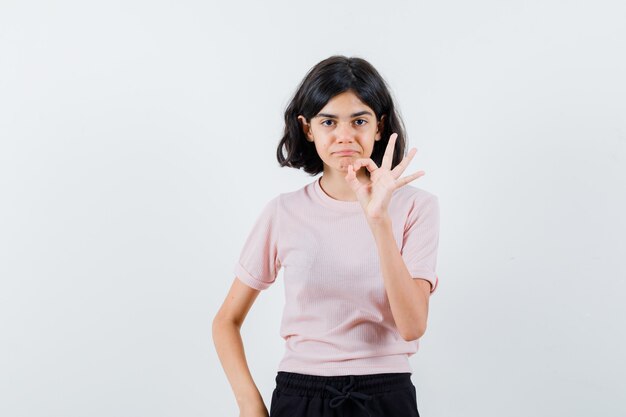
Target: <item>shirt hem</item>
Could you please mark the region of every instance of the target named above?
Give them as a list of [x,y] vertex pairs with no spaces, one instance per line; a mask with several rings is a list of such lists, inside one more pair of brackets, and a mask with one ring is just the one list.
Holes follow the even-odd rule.
[[285,367],[279,366],[277,371],[323,376],[361,375],[371,374],[394,373],[408,373],[412,374],[413,370],[410,366],[396,367],[391,367],[383,365],[371,365],[369,366],[356,366],[344,367],[340,366],[326,367],[321,367],[317,366],[309,368],[305,367]]

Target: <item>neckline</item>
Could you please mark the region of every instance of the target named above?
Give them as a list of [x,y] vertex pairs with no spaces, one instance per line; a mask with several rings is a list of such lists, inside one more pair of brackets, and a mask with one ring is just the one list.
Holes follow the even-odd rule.
[[349,212],[353,212],[357,211],[362,210],[359,200],[353,201],[343,201],[335,199],[331,197],[322,189],[320,184],[321,176],[315,180],[314,185],[315,194],[319,198],[320,202],[326,206],[340,211]]

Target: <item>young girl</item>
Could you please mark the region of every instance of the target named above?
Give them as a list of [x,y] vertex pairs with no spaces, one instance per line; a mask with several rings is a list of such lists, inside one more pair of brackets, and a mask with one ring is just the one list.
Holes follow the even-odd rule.
[[286,301],[280,332],[285,341],[285,353],[279,365],[270,407],[270,417],[395,416],[402,417],[419,416],[415,388],[410,378],[412,371],[408,358],[418,350],[418,342],[427,326],[429,296],[437,287],[436,263],[439,228],[439,207],[436,195],[407,184],[423,175],[423,171],[401,177],[416,152],[415,147],[405,156],[405,132],[386,84],[377,71],[364,59],[332,56],[313,67],[302,81],[286,111],[284,135],[278,146],[277,157],[280,164],[322,176],[297,191],[279,194],[266,204],[248,236],[234,270],[236,277],[228,294],[213,322],[213,338],[220,360],[237,399],[241,417],[266,417],[268,412],[249,371],[239,330],[258,293],[274,283],[278,272],[282,267]]

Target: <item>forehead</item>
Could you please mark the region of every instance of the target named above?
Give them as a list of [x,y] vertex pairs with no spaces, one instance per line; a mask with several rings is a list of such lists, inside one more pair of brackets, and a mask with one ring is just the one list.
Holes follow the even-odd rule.
[[368,111],[374,114],[373,110],[359,99],[352,91],[346,91],[335,96],[329,100],[319,113],[328,113],[340,116],[347,115],[362,111]]

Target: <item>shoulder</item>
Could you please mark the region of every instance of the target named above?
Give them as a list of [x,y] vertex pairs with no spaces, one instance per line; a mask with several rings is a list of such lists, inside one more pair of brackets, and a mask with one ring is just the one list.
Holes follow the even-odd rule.
[[281,217],[282,212],[289,211],[303,199],[303,194],[304,186],[302,189],[286,192],[279,193],[266,199],[262,210],[265,216],[276,217]]
[[394,191],[393,198],[396,202],[404,206],[415,207],[423,207],[429,205],[438,205],[438,197],[433,193],[418,187],[408,184]]
[[289,211],[298,207],[301,208],[311,202],[313,198],[314,188],[314,183],[310,183],[292,191],[283,192],[274,197],[272,201],[277,206],[279,210],[285,210]]
[[435,222],[439,215],[439,210],[438,197],[433,193],[418,187],[412,186],[408,184],[395,190],[389,206],[389,212],[392,218],[405,224],[405,227],[409,227],[417,222],[421,220],[430,219]]

